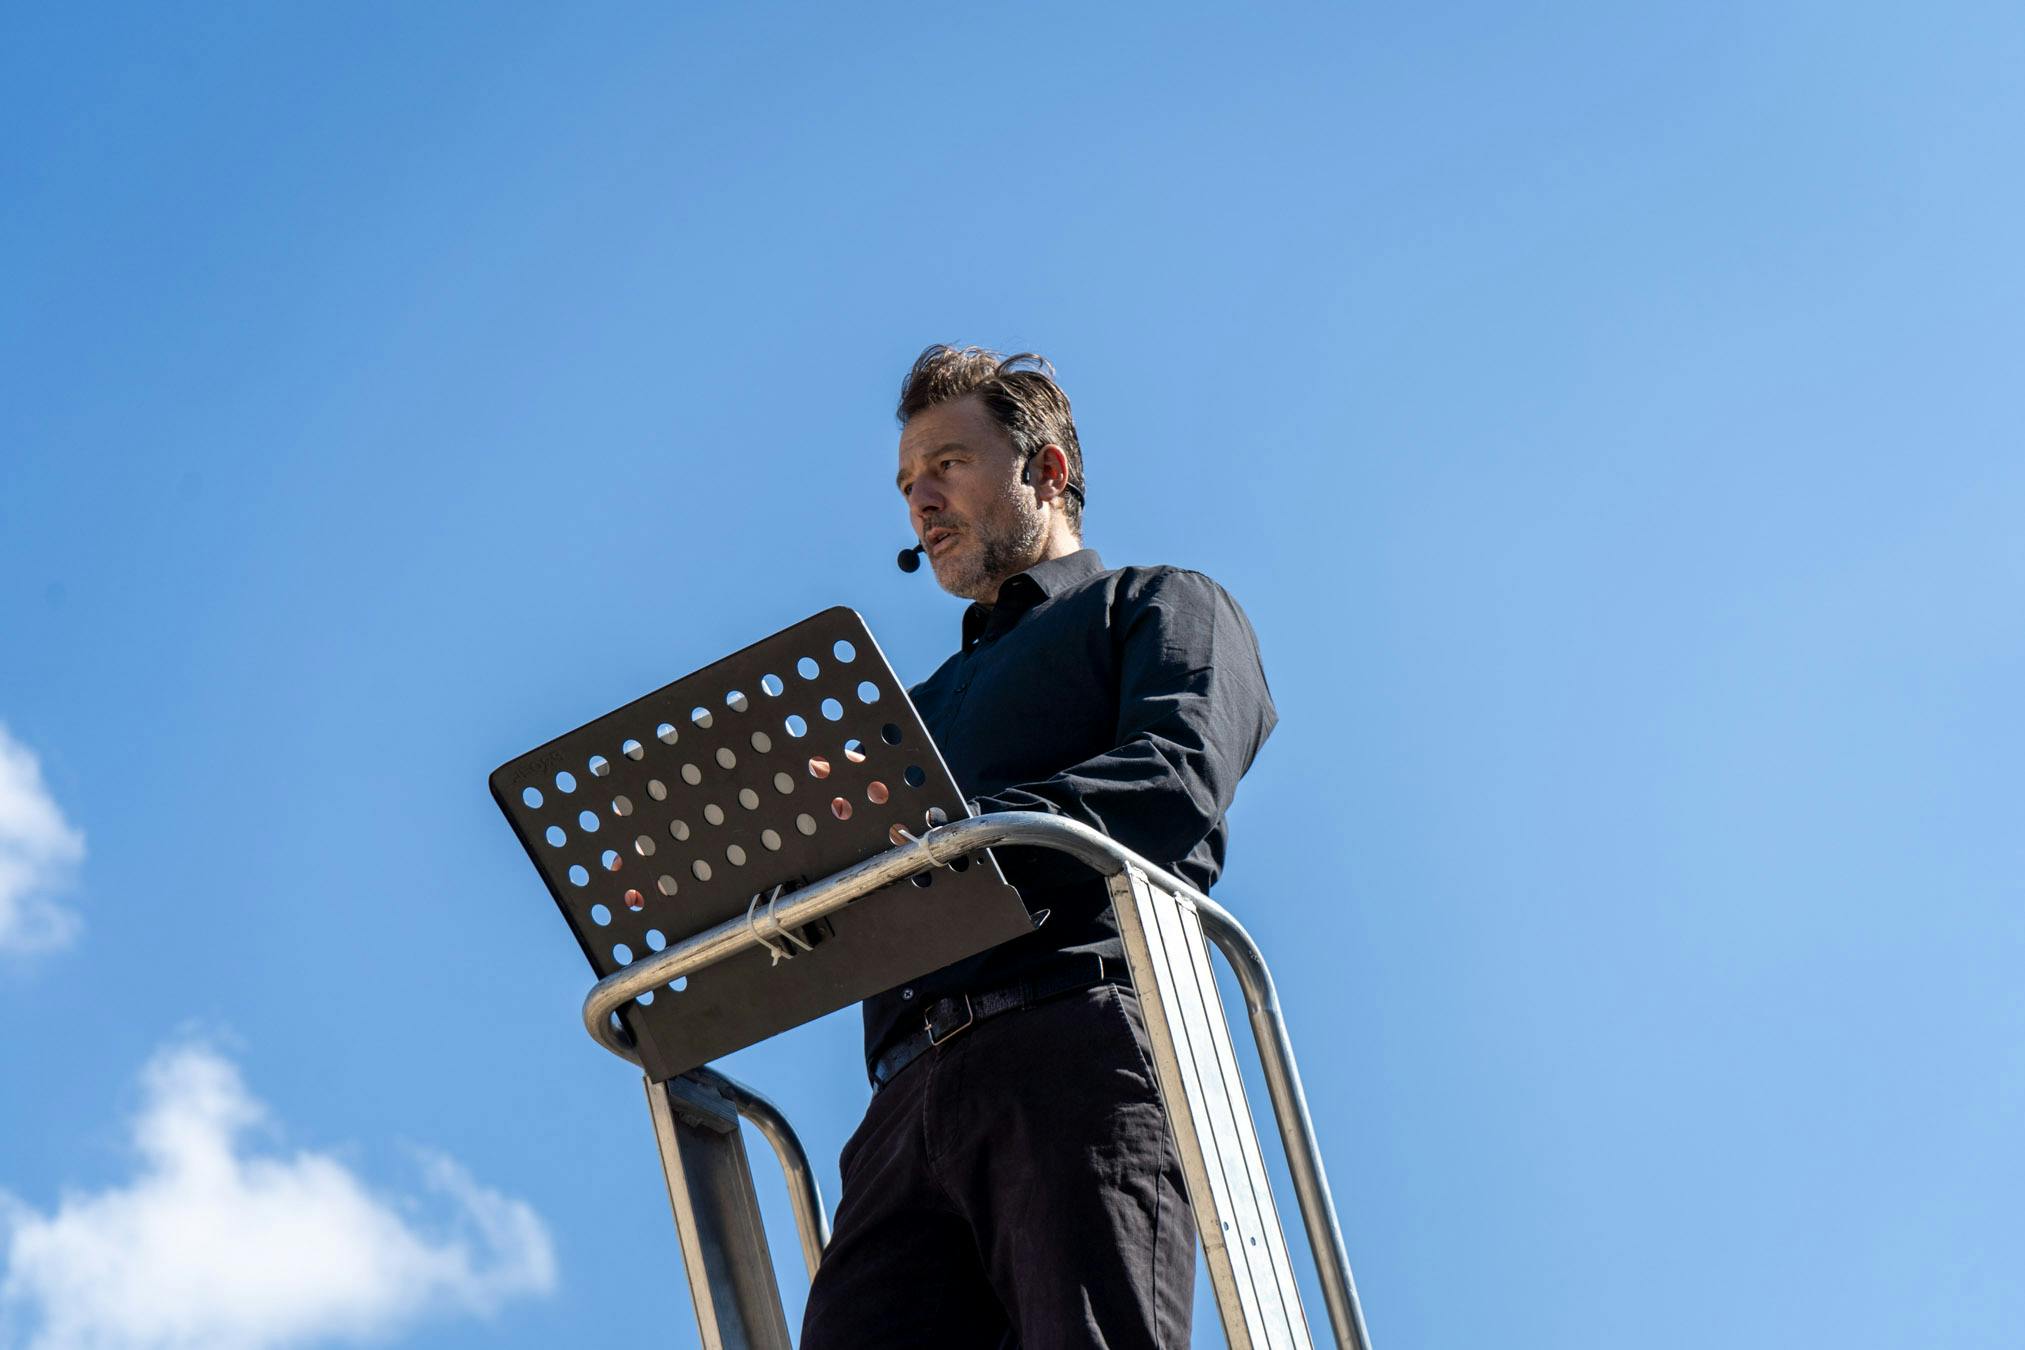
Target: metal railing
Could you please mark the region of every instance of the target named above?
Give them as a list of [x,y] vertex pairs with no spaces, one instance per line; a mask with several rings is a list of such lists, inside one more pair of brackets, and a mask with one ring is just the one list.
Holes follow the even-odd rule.
[[691,1073],[715,1089],[735,1108],[739,1116],[754,1125],[771,1146],[788,1181],[790,1202],[809,1276],[813,1279],[830,1238],[829,1220],[817,1178],[796,1132],[772,1101],[745,1084],[707,1066]]
[[[631,999],[748,949],[769,944],[848,905],[862,895],[984,848],[1010,845],[1044,847],[1070,854],[1108,878],[1134,869],[1193,908],[1204,932],[1225,955],[1239,981],[1336,1342],[1343,1350],[1370,1350],[1370,1343],[1292,1045],[1272,977],[1255,942],[1233,915],[1192,886],[1081,822],[1041,813],[1005,812],[951,821],[912,841],[780,898],[776,904],[702,931],[599,981],[585,999],[582,1018],[590,1035],[613,1054],[637,1064],[628,1036],[613,1014]],[[813,1171],[790,1125],[764,1096],[712,1069],[698,1071],[765,1135],[786,1172],[805,1259],[813,1276],[828,1238],[828,1225]]]

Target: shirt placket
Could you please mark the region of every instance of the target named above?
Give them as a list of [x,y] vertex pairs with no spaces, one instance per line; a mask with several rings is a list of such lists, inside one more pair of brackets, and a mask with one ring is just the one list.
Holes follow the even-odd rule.
[[1029,606],[1015,611],[1000,611],[1009,617],[1002,618],[997,612],[987,621],[977,640],[969,645],[961,655],[958,674],[952,697],[952,715],[961,711],[968,690],[984,664],[988,653],[1000,639],[1016,627],[1027,611]]

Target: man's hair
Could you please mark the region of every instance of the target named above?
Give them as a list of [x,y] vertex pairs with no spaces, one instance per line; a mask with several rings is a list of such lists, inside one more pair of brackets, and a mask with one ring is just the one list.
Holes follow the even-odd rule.
[[1069,489],[1060,499],[1070,527],[1080,539],[1084,488],[1083,461],[1068,398],[1055,381],[1053,365],[1035,352],[1007,356],[983,348],[934,344],[923,350],[904,379],[895,415],[903,427],[920,411],[974,394],[1028,464],[1045,444],[1057,444],[1065,454]]

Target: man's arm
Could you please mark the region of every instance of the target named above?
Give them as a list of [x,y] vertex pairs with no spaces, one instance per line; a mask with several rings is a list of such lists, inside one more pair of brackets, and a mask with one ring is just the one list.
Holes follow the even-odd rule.
[[[1158,574],[1134,595],[1119,597],[1112,618],[1119,655],[1120,701],[1115,748],[1037,782],[1014,786],[975,799],[979,812],[1026,810],[1068,816],[1097,828],[1161,866],[1180,861],[1205,838],[1230,806],[1238,783],[1277,721],[1251,625],[1228,592],[1200,573],[1176,571]],[[1057,884],[1090,876],[1087,867],[1054,850],[1021,850],[1020,881],[1031,884]]]

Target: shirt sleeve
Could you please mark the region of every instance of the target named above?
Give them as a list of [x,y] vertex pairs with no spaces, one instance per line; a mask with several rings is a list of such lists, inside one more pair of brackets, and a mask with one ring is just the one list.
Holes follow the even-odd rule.
[[[1277,722],[1253,630],[1239,606],[1218,584],[1197,572],[1163,571],[1113,603],[1112,628],[1119,655],[1119,707],[1115,748],[1039,781],[1018,785],[975,799],[979,813],[1019,810],[1045,812],[1086,822],[1154,862],[1167,867],[1187,857],[1229,809],[1239,782]],[[1088,867],[1055,850],[1019,849],[1016,883],[1061,884],[1090,877]]]

